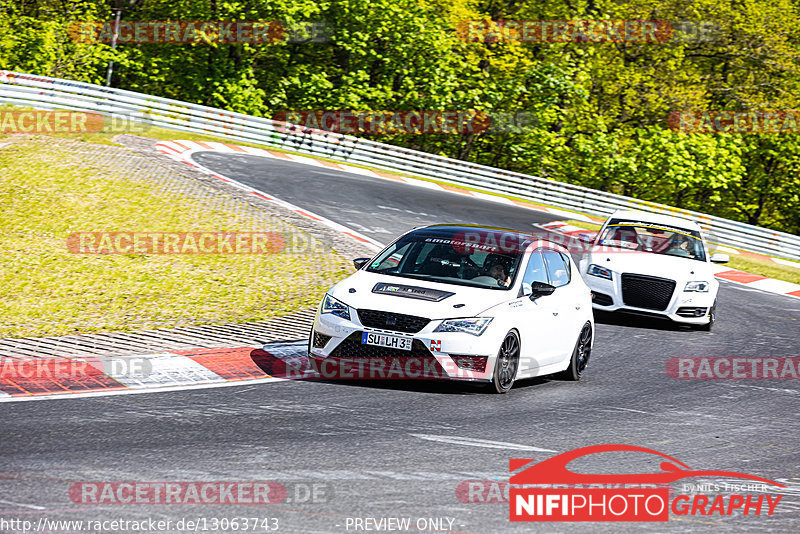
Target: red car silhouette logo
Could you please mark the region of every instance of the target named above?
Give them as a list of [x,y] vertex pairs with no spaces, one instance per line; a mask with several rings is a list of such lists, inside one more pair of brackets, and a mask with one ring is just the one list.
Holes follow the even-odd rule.
[[[620,444],[606,444],[575,449],[542,461],[510,477],[509,484],[666,484],[689,477],[726,477],[747,479],[782,487],[787,487],[777,482],[757,476],[737,472],[710,470],[693,470],[683,463],[674,458],[654,450],[644,447]],[[666,459],[660,463],[661,473],[621,474],[587,474],[577,473],[568,469],[567,464],[580,457],[603,452],[616,452],[619,451],[642,452],[659,456]],[[513,459],[510,464],[511,471],[534,460]]]

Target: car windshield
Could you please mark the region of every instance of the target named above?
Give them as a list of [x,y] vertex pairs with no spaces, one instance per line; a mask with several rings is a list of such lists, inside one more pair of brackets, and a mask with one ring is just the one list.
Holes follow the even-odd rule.
[[428,228],[405,235],[386,249],[368,266],[366,271],[429,281],[499,290],[507,290],[512,286],[524,252],[530,242],[528,236],[498,230],[472,229],[435,229]]
[[606,227],[599,241],[599,245],[621,248],[633,251],[639,251],[687,258],[702,261],[707,261],[701,236],[697,231],[673,227],[667,225],[615,219],[610,221]]

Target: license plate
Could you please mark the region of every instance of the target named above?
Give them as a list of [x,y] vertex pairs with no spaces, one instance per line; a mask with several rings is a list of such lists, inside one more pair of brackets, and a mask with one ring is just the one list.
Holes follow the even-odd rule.
[[413,339],[405,337],[382,334],[363,332],[362,337],[362,344],[392,348],[410,351],[412,348]]

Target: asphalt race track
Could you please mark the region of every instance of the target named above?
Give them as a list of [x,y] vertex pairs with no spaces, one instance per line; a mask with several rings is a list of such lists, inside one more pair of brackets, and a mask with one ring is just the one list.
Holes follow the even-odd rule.
[[[434,383],[346,383],[293,381],[177,392],[0,404],[3,428],[0,444],[0,477],[5,478],[0,499],[0,518],[48,515],[49,519],[157,519],[259,517],[277,517],[280,532],[356,532],[354,518],[410,518],[412,527],[421,518],[430,533],[438,524],[455,532],[800,532],[800,385],[797,380],[675,380],[666,374],[667,359],[687,356],[780,357],[800,355],[800,301],[723,282],[718,302],[718,321],[711,333],[688,330],[657,321],[597,316],[596,341],[586,376],[578,383],[541,379],[519,382],[508,395],[486,395],[471,387]],[[782,482],[788,486],[773,516],[673,516],[669,523],[509,523],[508,503],[463,503],[455,492],[460,482],[507,480],[510,458],[544,459],[575,448],[607,443],[638,445],[665,453],[696,469],[738,471]],[[293,163],[242,155],[200,153],[195,159],[208,168],[350,227],[384,243],[412,227],[439,222],[481,223],[530,230],[532,223],[553,220],[554,216],[472,198]],[[266,506],[206,505],[76,505],[67,494],[71,483],[82,481],[207,481],[280,481],[292,489],[287,503]],[[577,461],[573,468],[590,472],[635,473],[659,471],[658,463],[644,455],[611,453],[602,460]],[[307,503],[305,488],[321,483],[318,502]],[[689,479],[673,484],[677,490],[702,481]]]

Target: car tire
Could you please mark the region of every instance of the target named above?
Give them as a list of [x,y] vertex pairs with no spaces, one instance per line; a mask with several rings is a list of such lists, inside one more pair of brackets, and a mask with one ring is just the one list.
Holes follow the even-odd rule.
[[588,321],[583,327],[579,335],[568,366],[566,370],[561,373],[561,377],[566,380],[573,381],[578,381],[583,374],[590,358],[592,347],[592,329],[591,325]]
[[513,386],[519,366],[520,344],[520,340],[516,331],[512,330],[507,333],[499,349],[489,390],[490,392],[500,394],[507,393]]

